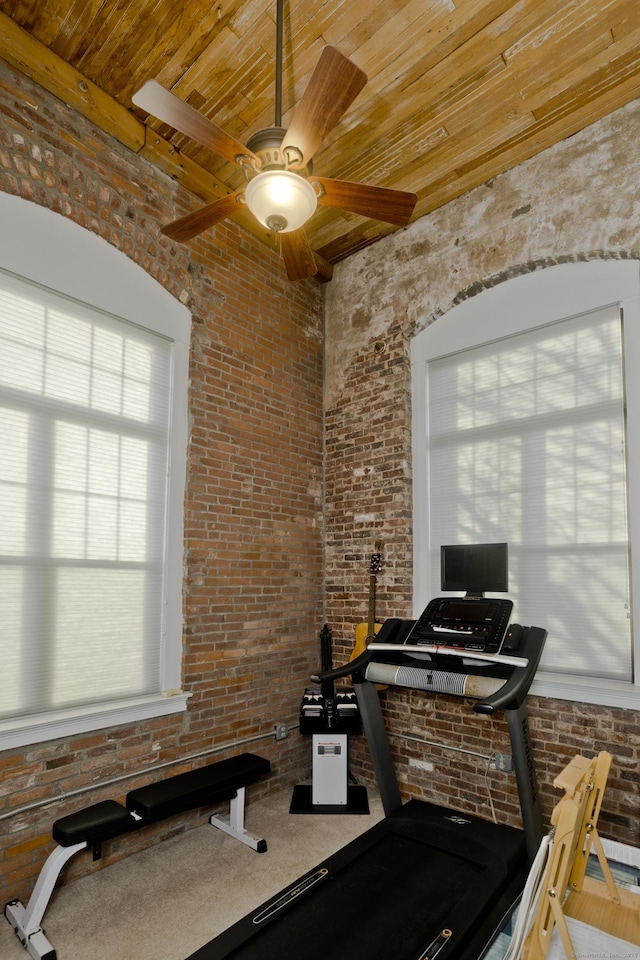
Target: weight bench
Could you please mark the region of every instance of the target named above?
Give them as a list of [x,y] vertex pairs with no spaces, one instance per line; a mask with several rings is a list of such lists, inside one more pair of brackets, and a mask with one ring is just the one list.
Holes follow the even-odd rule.
[[244,753],[131,791],[126,795],[125,806],[114,800],[105,800],[55,821],[52,828],[52,836],[57,845],[43,865],[26,908],[18,899],[5,904],[5,915],[23,946],[34,960],[56,960],[56,952],[47,939],[41,927],[41,921],[62,868],[76,853],[92,848],[94,861],[100,858],[104,841],[182,812],[219,802],[230,801],[229,815],[211,815],[208,822],[260,853],[268,849],[265,840],[252,835],[244,829],[245,790],[248,785],[259,780],[270,771],[270,761],[250,753]]

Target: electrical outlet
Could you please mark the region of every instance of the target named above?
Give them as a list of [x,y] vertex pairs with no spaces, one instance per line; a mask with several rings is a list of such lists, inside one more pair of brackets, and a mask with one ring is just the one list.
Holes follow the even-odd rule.
[[289,733],[289,729],[287,723],[280,723],[275,725],[275,739],[279,741],[279,740],[283,740],[288,738]]
[[494,753],[494,765],[496,770],[504,772],[511,772],[513,769],[513,757],[509,754],[502,754],[499,752]]

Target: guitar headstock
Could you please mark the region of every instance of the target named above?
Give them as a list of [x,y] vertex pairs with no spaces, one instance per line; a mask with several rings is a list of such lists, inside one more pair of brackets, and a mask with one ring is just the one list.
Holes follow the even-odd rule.
[[383,545],[381,541],[376,541],[375,546],[375,552],[371,555],[370,562],[370,573],[373,577],[378,574],[382,567],[382,551]]

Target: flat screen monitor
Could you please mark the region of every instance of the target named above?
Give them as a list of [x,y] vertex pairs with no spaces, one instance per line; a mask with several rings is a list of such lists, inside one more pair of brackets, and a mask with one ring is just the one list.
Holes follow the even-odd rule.
[[483,596],[485,592],[508,592],[508,543],[490,543],[488,544],[453,545],[441,545],[441,587],[443,591],[463,591],[472,596]]

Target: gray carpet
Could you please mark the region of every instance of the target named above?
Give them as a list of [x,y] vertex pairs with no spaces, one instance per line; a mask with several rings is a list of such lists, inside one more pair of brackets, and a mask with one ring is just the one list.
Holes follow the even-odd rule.
[[[57,960],[183,960],[200,946],[382,818],[382,807],[375,790],[369,789],[370,815],[289,815],[291,790],[252,804],[249,793],[245,825],[247,830],[267,839],[268,851],[261,855],[206,823],[187,832],[56,890],[42,921],[45,933],[57,952]],[[29,960],[5,918],[0,919],[0,960]]]

